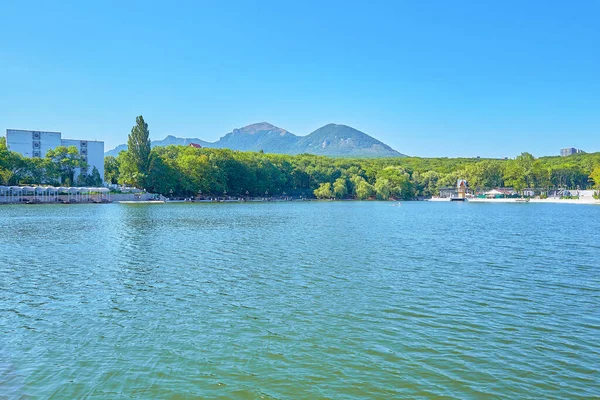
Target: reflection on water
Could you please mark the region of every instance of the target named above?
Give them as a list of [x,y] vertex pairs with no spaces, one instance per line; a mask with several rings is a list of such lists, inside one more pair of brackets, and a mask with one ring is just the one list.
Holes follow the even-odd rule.
[[389,203],[325,202],[321,203],[26,206],[0,206],[0,393],[9,397],[152,397],[185,396],[254,398],[321,397],[436,398],[440,397],[591,398],[600,396],[600,273],[597,261],[600,257],[600,207],[532,204],[445,204],[405,203],[400,207],[389,207]]

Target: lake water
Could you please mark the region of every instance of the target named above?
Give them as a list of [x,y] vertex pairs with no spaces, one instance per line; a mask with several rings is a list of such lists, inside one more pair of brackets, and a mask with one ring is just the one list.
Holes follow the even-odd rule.
[[388,202],[296,202],[245,204],[88,205],[0,206],[0,397],[113,398],[192,397],[259,398],[600,398],[600,207],[552,204],[474,204],[409,202],[393,207]]

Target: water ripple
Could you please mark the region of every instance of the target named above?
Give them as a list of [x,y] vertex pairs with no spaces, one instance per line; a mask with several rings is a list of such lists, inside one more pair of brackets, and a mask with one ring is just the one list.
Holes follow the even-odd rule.
[[[600,398],[600,283],[598,233],[600,229],[600,208],[544,205],[507,205],[405,203],[402,207],[388,207],[387,203],[325,202],[319,203],[243,204],[178,204],[159,206],[88,205],[31,207],[0,206],[0,336],[0,394],[9,398],[36,397],[143,398],[166,397],[293,398]],[[564,221],[587,221],[574,231],[563,230]]]

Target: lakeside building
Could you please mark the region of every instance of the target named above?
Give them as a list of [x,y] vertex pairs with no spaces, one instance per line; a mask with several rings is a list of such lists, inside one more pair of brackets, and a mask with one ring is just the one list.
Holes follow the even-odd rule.
[[48,151],[54,149],[59,146],[75,146],[84,159],[88,166],[87,170],[81,171],[78,167],[75,171],[75,178],[82,173],[89,174],[95,166],[104,182],[104,142],[98,141],[67,139],[63,139],[61,132],[51,132],[26,130],[6,129],[6,142],[8,149],[29,158],[40,157],[44,157]]
[[572,148],[564,148],[560,150],[560,155],[564,157],[565,156],[569,156],[575,154],[586,153],[580,149],[575,148],[571,147]]
[[443,187],[439,189],[439,198],[456,199],[460,199],[464,200],[471,191],[468,189],[468,185],[466,180],[458,179],[456,187]]
[[441,187],[443,188],[439,188],[439,197],[442,198],[451,198],[458,197],[458,193],[457,188],[453,187]]

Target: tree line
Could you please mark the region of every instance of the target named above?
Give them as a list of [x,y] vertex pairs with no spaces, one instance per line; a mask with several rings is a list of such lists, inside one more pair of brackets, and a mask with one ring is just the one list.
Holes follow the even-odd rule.
[[[600,188],[600,153],[535,158],[530,153],[523,153],[514,159],[430,158],[407,157],[368,159],[333,158],[308,154],[292,155],[270,154],[184,146],[150,147],[148,125],[140,115],[128,138],[128,149],[117,156],[105,158],[105,181],[109,183],[133,186],[155,193],[180,197],[209,196],[285,196],[326,198],[385,199],[409,199],[438,195],[441,188],[455,187],[458,179],[466,179],[471,189],[484,190],[499,187],[511,187],[518,191],[528,188],[546,189],[559,188],[575,189]],[[7,150],[0,141],[0,182],[7,184],[51,184],[72,182],[74,168],[82,165],[75,148],[57,148],[44,158],[27,159]],[[96,173],[81,178],[90,180]]]
[[307,154],[295,155],[265,154],[261,152],[245,152],[219,149],[173,146],[150,148],[148,126],[140,115],[129,137],[127,150],[114,157],[105,157],[105,178],[109,182],[136,186],[158,194],[191,197],[199,194],[211,196],[298,196],[323,198],[388,199],[411,199],[436,195],[442,187],[455,187],[458,179],[466,179],[472,189],[484,190],[499,187],[512,187],[518,191],[528,188],[550,189],[555,188],[584,189],[594,187],[600,189],[600,153],[575,155],[567,157],[544,157],[536,159],[530,153],[523,153],[514,159],[432,158],[403,157],[399,158],[360,159],[332,158]]

